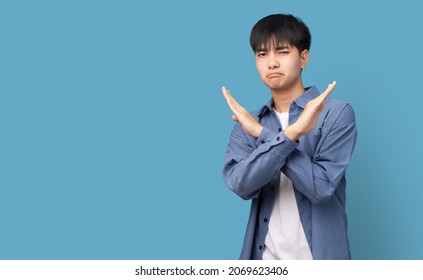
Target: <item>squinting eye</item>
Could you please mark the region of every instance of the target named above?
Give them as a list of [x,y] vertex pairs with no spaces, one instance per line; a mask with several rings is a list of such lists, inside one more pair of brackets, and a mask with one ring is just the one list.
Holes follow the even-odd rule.
[[261,52],[262,53],[257,53],[257,56],[260,57],[266,56],[265,55],[265,53]]

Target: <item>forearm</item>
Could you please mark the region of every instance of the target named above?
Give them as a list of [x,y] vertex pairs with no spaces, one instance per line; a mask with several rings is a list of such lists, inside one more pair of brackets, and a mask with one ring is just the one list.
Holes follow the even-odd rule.
[[251,145],[249,149],[245,149],[246,145],[239,136],[239,131],[231,136],[231,140],[226,151],[225,164],[223,171],[223,176],[226,183],[234,192],[244,199],[249,199],[257,196],[261,188],[269,182],[285,163],[287,157],[295,148],[298,144],[292,141],[285,136],[283,132],[278,133],[273,132],[266,128],[264,128],[258,139]]
[[308,198],[312,203],[317,204],[325,202],[333,196],[345,172],[346,166],[337,166],[341,168],[338,176],[330,178],[325,172],[327,166],[318,162],[313,162],[308,155],[303,152],[296,150],[286,161],[281,170],[292,182],[294,187]]
[[[297,149],[290,154],[282,168],[282,170],[293,183],[294,187],[310,199],[311,202],[316,203],[324,202],[332,197],[344,176],[350,161],[355,144],[356,138],[356,133],[355,122],[348,125],[343,125],[337,128],[333,128],[328,134],[322,132],[319,137],[325,141],[321,144],[317,144],[317,149],[312,156],[301,150]],[[306,139],[300,139],[300,141],[306,141]]]
[[295,142],[296,141],[302,136],[301,133],[296,130],[294,126],[290,125],[292,126],[288,126],[284,131],[285,135],[291,140]]

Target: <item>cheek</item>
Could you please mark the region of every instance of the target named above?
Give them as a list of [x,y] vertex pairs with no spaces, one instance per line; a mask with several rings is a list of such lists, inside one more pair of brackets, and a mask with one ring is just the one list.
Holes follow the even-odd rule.
[[302,68],[301,60],[298,59],[296,60],[291,61],[290,65],[289,63],[289,68],[290,72],[295,73],[297,73],[299,70],[301,73],[301,66]]
[[264,64],[265,63],[256,62],[256,67],[259,74],[261,78],[264,78],[266,73],[267,68],[266,67]]

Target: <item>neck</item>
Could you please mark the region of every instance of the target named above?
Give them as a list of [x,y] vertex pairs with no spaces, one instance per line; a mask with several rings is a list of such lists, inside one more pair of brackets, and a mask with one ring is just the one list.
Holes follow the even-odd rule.
[[277,112],[289,112],[289,109],[292,102],[298,97],[304,93],[304,88],[301,82],[299,84],[288,89],[271,89],[271,92],[274,103],[274,107]]

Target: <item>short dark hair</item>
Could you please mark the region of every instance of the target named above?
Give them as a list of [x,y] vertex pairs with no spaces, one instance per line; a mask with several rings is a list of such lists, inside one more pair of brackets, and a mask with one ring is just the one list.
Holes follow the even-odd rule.
[[309,50],[311,43],[311,35],[309,29],[301,19],[290,14],[274,14],[265,17],[258,21],[252,28],[250,36],[250,44],[254,52],[263,46],[269,48],[269,43],[274,40],[275,44],[283,43],[287,43],[297,48],[300,53],[304,50]]

